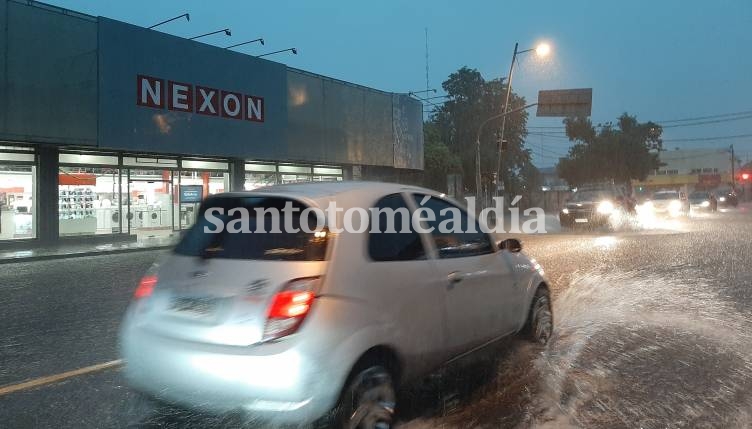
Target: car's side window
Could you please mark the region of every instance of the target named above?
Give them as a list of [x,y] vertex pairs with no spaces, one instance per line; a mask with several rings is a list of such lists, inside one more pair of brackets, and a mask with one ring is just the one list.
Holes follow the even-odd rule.
[[[425,228],[430,229],[432,238],[440,258],[452,258],[481,255],[495,252],[494,246],[488,234],[482,232],[477,221],[471,220],[465,210],[442,199],[421,194],[414,194],[416,206],[426,208],[433,214],[434,220],[425,222]],[[473,228],[467,228],[471,221]],[[442,227],[447,230],[442,232]]]
[[378,201],[374,207],[377,212],[371,211],[368,241],[368,252],[371,259],[375,261],[405,261],[423,259],[427,256],[420,235],[413,228],[411,222],[411,214],[401,194],[391,194]]

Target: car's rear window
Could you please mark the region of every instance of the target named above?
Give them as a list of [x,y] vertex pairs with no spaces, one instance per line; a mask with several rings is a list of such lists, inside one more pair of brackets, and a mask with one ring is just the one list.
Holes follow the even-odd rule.
[[653,199],[658,200],[665,200],[676,199],[680,198],[678,193],[670,192],[663,192],[654,194]]
[[[329,237],[325,230],[321,232],[304,232],[301,228],[301,212],[308,207],[299,202],[279,197],[257,197],[216,197],[208,199],[201,206],[195,225],[188,230],[175,249],[176,254],[208,258],[259,260],[310,261],[320,261],[325,259]],[[248,213],[247,232],[228,232],[228,222],[241,219],[242,211],[234,211],[232,215],[228,215],[229,210],[236,208],[246,208]],[[306,216],[307,228],[312,231],[316,229],[316,215]],[[257,208],[264,210],[261,221],[259,221]],[[234,222],[232,230],[240,229],[240,222]],[[295,211],[283,209],[288,202]],[[224,226],[219,233],[218,225],[219,221]],[[273,215],[274,210],[279,216]],[[292,232],[295,228],[299,232]]]

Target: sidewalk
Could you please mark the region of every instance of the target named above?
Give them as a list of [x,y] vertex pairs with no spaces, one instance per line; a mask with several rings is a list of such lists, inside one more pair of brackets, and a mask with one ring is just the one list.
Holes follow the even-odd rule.
[[170,248],[175,244],[177,237],[153,237],[155,238],[141,240],[137,242],[89,243],[65,243],[54,246],[38,247],[27,249],[0,250],[0,264],[37,261],[42,260],[58,259],[111,254],[164,249]]

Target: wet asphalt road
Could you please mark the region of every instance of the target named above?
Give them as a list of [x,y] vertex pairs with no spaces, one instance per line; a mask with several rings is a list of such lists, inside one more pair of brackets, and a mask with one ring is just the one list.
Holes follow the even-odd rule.
[[[542,263],[552,284],[557,331],[552,343],[545,350],[517,341],[500,352],[498,361],[474,373],[448,373],[407,394],[410,405],[399,414],[405,427],[750,427],[752,421],[752,210],[740,209],[709,216],[656,225],[655,229],[612,232],[575,231],[523,237],[525,251]],[[5,386],[117,359],[117,328],[136,282],[161,252],[149,252],[0,265],[0,386]],[[0,396],[0,427],[196,427],[235,426],[237,422],[183,414],[161,415],[139,400],[124,384],[118,369],[110,369]]]

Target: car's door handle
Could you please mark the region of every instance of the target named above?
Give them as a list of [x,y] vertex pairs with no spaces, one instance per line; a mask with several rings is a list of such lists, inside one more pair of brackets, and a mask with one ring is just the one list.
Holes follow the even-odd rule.
[[458,271],[454,271],[450,273],[449,273],[447,277],[448,283],[449,288],[451,288],[456,284],[460,282],[464,279],[464,274]]

